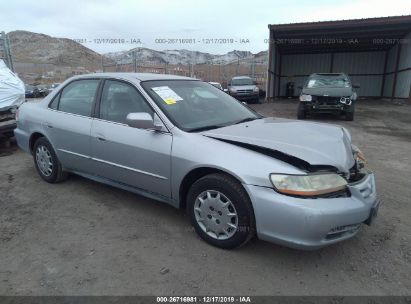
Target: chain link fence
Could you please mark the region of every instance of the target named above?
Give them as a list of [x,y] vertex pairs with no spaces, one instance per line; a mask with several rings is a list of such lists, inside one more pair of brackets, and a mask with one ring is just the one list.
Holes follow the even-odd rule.
[[267,67],[264,63],[250,61],[252,62],[241,62],[225,64],[213,64],[209,63],[203,64],[192,64],[188,65],[178,64],[155,64],[147,62],[141,62],[121,64],[107,64],[103,65],[102,70],[105,72],[134,72],[147,73],[170,74],[197,78],[209,82],[220,82],[225,89],[233,76],[248,76],[254,79],[262,89],[265,89],[267,78]]

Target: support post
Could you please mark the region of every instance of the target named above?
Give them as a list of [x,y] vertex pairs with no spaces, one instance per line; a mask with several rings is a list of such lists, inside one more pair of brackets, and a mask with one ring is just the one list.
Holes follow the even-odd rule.
[[395,97],[395,93],[397,85],[397,81],[399,66],[400,59],[401,53],[402,44],[400,43],[398,43],[397,51],[397,55],[396,62],[394,78],[392,92],[391,99],[394,99]]
[[380,98],[384,97],[384,92],[386,77],[387,69],[387,65],[389,52],[387,49],[385,52],[384,68],[383,73],[382,84],[381,89]]

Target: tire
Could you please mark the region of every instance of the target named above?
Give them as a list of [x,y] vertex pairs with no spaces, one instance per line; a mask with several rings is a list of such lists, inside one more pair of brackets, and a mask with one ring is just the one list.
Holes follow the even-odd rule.
[[354,119],[354,106],[351,106],[345,113],[345,120],[348,121],[353,121]]
[[299,103],[297,113],[297,119],[300,119],[301,120],[306,118],[306,111],[303,104]]
[[40,137],[35,143],[33,149],[33,157],[36,169],[41,178],[47,182],[52,183],[57,183],[62,181],[66,179],[68,175],[67,172],[63,171],[62,166],[53,148],[49,142],[45,137]]
[[[255,218],[251,202],[245,190],[239,182],[228,175],[218,173],[204,176],[195,182],[191,187],[187,196],[187,208],[193,226],[200,237],[211,245],[225,249],[232,249],[246,244],[255,234]],[[206,232],[206,226],[217,232],[210,231]],[[225,228],[226,233],[222,233]],[[199,201],[201,197],[203,202]],[[218,193],[220,198],[218,200]]]

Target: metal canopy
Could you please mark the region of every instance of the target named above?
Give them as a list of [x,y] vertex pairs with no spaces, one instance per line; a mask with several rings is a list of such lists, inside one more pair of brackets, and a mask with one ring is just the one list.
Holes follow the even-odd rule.
[[271,46],[275,45],[281,54],[315,53],[377,51],[390,49],[393,46],[408,33],[411,31],[411,15],[403,16],[347,20],[304,23],[269,25],[271,41]]

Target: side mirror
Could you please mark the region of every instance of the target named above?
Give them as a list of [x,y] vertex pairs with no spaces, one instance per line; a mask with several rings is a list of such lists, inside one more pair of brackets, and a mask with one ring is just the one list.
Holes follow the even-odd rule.
[[143,112],[139,112],[135,113],[129,113],[126,118],[127,123],[130,127],[144,129],[161,130],[163,126],[162,125],[157,119],[153,119],[153,118],[149,113]]
[[360,85],[358,84],[353,84],[352,87],[358,89],[360,88]]

